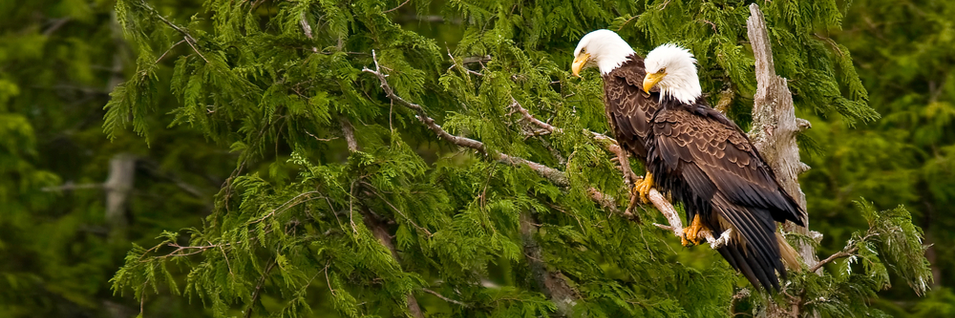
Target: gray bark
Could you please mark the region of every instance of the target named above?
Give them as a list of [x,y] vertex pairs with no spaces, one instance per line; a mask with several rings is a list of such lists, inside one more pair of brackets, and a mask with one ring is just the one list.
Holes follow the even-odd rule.
[[[809,121],[795,117],[792,93],[788,88],[786,79],[776,75],[770,42],[764,16],[755,3],[750,6],[751,17],[747,21],[748,34],[754,53],[757,84],[757,91],[754,97],[753,124],[749,137],[763,158],[772,168],[780,185],[797,201],[802,210],[806,211],[806,198],[799,185],[798,175],[809,170],[809,166],[801,162],[796,137],[800,132],[811,127]],[[778,303],[770,301],[758,316],[763,317],[797,317],[803,315],[810,317],[819,317],[817,312],[802,313],[802,295],[790,297],[786,303]],[[806,242],[801,242],[794,247],[809,268],[822,268],[814,266],[819,263],[814,247]],[[786,231],[798,233],[813,238],[818,242],[823,237],[820,233],[809,230],[808,213],[803,220],[804,228],[788,222],[782,226]]]
[[[750,8],[751,16],[747,21],[748,35],[754,52],[757,84],[757,91],[754,97],[753,124],[749,137],[764,159],[772,168],[780,184],[799,204],[802,209],[806,211],[806,198],[799,185],[798,175],[809,170],[809,166],[801,162],[796,137],[798,133],[811,127],[809,122],[795,117],[792,95],[788,88],[786,79],[776,75],[769,38],[763,15],[756,4],[752,4]],[[795,246],[809,268],[818,262],[814,249],[810,244],[802,243]],[[803,221],[806,226],[800,227],[788,222],[783,226],[787,231],[799,233],[821,240],[821,233],[808,231],[809,221],[807,216]]]
[[124,229],[128,223],[126,215],[126,208],[128,199],[133,188],[135,172],[136,158],[128,154],[116,154],[110,161],[110,169],[108,178],[103,184],[106,194],[106,219],[110,226],[111,231]]

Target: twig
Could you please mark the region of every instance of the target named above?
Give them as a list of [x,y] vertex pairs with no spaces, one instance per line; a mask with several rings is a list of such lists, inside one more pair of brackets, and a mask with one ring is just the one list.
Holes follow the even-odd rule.
[[[547,134],[554,133],[563,133],[562,129],[542,121],[535,117],[515,99],[512,96],[512,103],[508,106],[522,114],[522,119],[527,121],[544,130]],[[601,141],[605,149],[618,155],[618,158],[623,152],[616,140],[604,134],[585,129],[584,128],[583,133],[591,136],[594,140]]]
[[388,13],[396,10],[402,7],[409,2],[411,1],[409,0],[405,0],[405,1],[396,7],[382,12],[383,13]]
[[[602,207],[614,213],[621,213],[617,207],[615,202],[611,196],[604,194],[594,187],[588,188],[588,193],[591,199],[598,203]],[[635,216],[627,210],[622,215],[628,218],[632,218]]]
[[182,28],[171,22],[163,16],[156,10],[150,6],[144,1],[141,1],[141,5],[148,10],[159,19],[166,24],[184,36],[184,38],[189,46],[207,63],[209,63],[209,60],[205,58],[203,54],[199,51],[195,45],[197,42],[195,38],[190,35],[186,29]]
[[[847,246],[841,251],[833,254],[821,261],[811,267],[810,268],[809,272],[816,272],[822,268],[825,265],[837,259],[857,255],[855,254],[859,248],[853,244],[853,240],[850,240]],[[870,230],[868,233],[856,242],[863,242],[874,236],[878,236],[879,234]]]
[[859,249],[853,246],[853,248],[835,253],[831,255],[825,259],[820,261],[810,268],[808,272],[815,272],[820,269],[825,265],[837,259],[852,256]]
[[422,288],[422,290],[446,301],[452,303],[465,307],[470,307],[468,304],[452,299],[446,297],[434,291],[427,288]]
[[180,44],[186,41],[185,37],[183,40],[181,40],[173,45],[162,54],[154,63],[154,64],[158,64],[171,50]]
[[260,295],[262,288],[267,277],[270,272],[274,267],[277,263],[274,259],[270,264],[265,270],[260,277],[257,283],[250,302],[249,303],[249,307],[247,308],[245,317],[248,318],[252,316],[253,312],[252,307]]
[[331,294],[334,296],[337,296],[335,295],[335,291],[331,286],[331,285],[328,273],[328,269],[330,265],[330,261],[328,261],[327,260],[326,265],[323,269],[327,284]]
[[50,35],[54,32],[59,29],[64,25],[72,20],[71,18],[63,18],[59,19],[55,19],[53,24],[50,27],[43,31],[43,35],[45,36],[49,36]]
[[65,190],[88,189],[94,189],[103,188],[104,184],[100,183],[90,184],[74,184],[69,183],[59,186],[51,186],[42,188],[41,190],[46,192],[61,191]]

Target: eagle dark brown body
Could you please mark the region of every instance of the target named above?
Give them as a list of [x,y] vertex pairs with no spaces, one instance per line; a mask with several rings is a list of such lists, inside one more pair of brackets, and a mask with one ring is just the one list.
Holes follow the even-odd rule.
[[652,115],[659,109],[659,93],[652,91],[649,95],[641,90],[643,80],[646,74],[644,67],[643,59],[635,55],[631,55],[629,60],[604,76],[604,99],[606,113],[615,135],[620,145],[632,155],[645,164],[647,158],[646,141],[650,133]]
[[[802,226],[803,212],[795,201],[779,185],[771,169],[763,160],[742,131],[721,113],[707,106],[702,96],[692,106],[668,98],[661,102],[658,93],[645,93],[641,88],[646,73],[642,59],[634,55],[628,61],[604,76],[606,112],[618,141],[632,155],[644,162],[647,170],[653,175],[657,188],[683,204],[689,221],[698,215],[703,225],[713,231],[715,236],[732,227],[734,231],[730,241],[717,251],[755,286],[779,289],[776,271],[785,279],[786,271],[781,259],[781,252],[794,253],[776,232],[776,222],[791,221]],[[787,250],[781,251],[782,243]]]

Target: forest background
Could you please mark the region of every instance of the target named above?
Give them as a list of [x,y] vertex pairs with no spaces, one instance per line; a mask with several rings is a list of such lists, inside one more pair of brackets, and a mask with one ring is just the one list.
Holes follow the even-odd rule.
[[[62,1],[4,1],[0,6],[0,226],[0,317],[242,316],[248,314],[321,317],[404,312],[415,297],[427,314],[471,316],[482,314],[503,316],[563,313],[531,281],[534,261],[522,260],[520,222],[512,210],[561,211],[535,215],[547,268],[578,284],[573,288],[585,301],[574,310],[609,314],[700,316],[692,308],[732,308],[715,313],[748,312],[747,304],[729,305],[734,292],[747,286],[744,280],[728,279],[728,266],[708,247],[683,248],[665,232],[608,214],[596,206],[593,213],[563,217],[561,207],[586,206],[588,199],[552,186],[529,195],[528,189],[546,183],[525,170],[502,167],[444,143],[386,96],[374,74],[360,71],[363,66],[388,73],[398,95],[424,105],[441,125],[460,135],[482,138],[491,148],[541,158],[540,149],[556,149],[551,163],[566,162],[583,176],[570,178],[573,183],[612,178],[614,169],[588,169],[586,165],[613,167],[606,161],[582,162],[559,153],[585,143],[573,137],[517,147],[490,132],[516,117],[500,111],[511,95],[450,89],[474,84],[464,79],[508,81],[506,70],[528,73],[527,84],[506,87],[534,92],[516,98],[541,117],[572,128],[602,129],[598,79],[591,73],[583,81],[566,77],[575,43],[584,33],[597,28],[617,28],[640,53],[667,41],[681,42],[743,30],[729,41],[688,46],[724,45],[746,57],[745,22],[747,2],[660,1],[625,3],[558,2],[554,5],[503,1],[358,1],[346,4],[323,2],[157,0],[144,1],[70,0]],[[832,3],[831,8],[802,8],[789,1],[760,2],[771,25],[788,13],[814,12],[806,34],[838,60],[851,52],[851,65],[828,65],[838,93],[875,111],[834,99],[812,100],[814,76],[796,76],[785,56],[805,51],[776,45],[799,42],[774,32],[778,69],[794,89],[798,115],[813,124],[799,139],[804,162],[813,168],[799,178],[807,198],[811,229],[824,234],[818,253],[821,258],[842,250],[855,232],[869,227],[861,211],[905,208],[923,231],[932,278],[930,290],[920,297],[899,277],[877,295],[862,295],[875,308],[897,317],[955,316],[955,212],[955,84],[953,62],[955,2],[859,0]],[[735,286],[701,286],[699,295],[647,297],[630,269],[605,255],[580,268],[568,253],[604,251],[600,246],[646,242],[594,242],[615,232],[654,236],[646,264],[682,264],[673,272],[644,271],[680,286],[687,280],[735,282]],[[731,80],[729,115],[745,126],[753,100],[752,62],[726,66],[735,58],[694,51],[701,60],[704,88],[715,102]],[[301,244],[313,237],[371,233],[380,228],[396,240],[402,261],[374,259],[389,250],[319,238],[305,249],[321,245],[341,253],[354,249],[361,259],[309,264],[300,250],[268,252],[268,246]],[[282,220],[249,224],[251,236],[227,237],[231,212],[262,221],[315,184],[344,184],[340,198],[328,193],[330,212],[294,202]],[[362,215],[388,214],[384,218],[345,226],[342,234],[325,228],[335,217],[304,226],[307,213],[349,217],[339,212],[361,195],[371,198]],[[729,20],[674,23],[684,12],[714,13]],[[370,179],[363,195],[347,188],[352,176],[382,174],[388,178]],[[419,185],[459,179],[470,195]],[[260,83],[316,75],[318,84],[291,83],[279,89]],[[550,96],[533,81],[552,78],[569,89]],[[593,234],[566,222],[600,228],[600,216],[621,230]],[[277,107],[241,103],[246,95],[275,97]],[[499,103],[502,107],[471,110],[449,103],[461,100],[476,104]],[[213,237],[219,240],[194,253],[182,247]],[[480,229],[462,227],[459,218],[485,218]],[[493,65],[494,57],[513,55],[510,65]],[[273,227],[289,229],[288,237],[270,237]],[[867,101],[853,84],[855,75],[868,92]],[[376,69],[372,48],[388,63]],[[470,246],[467,250],[443,250],[442,244]],[[553,108],[567,99],[581,108]],[[587,281],[594,276],[612,277],[613,283]],[[295,120],[322,122],[315,126],[294,126]],[[860,265],[843,261],[835,272]],[[342,128],[356,131],[357,141],[344,135]],[[681,289],[665,287],[662,293],[676,295]],[[494,55],[458,54],[485,50]],[[453,264],[426,261],[454,258]],[[599,150],[581,149],[580,158]],[[640,215],[655,221],[652,209]],[[382,48],[378,41],[401,43]],[[498,123],[473,120],[499,117]],[[562,120],[573,113],[583,120]],[[316,40],[302,31],[314,29]],[[277,266],[283,274],[267,275]]]

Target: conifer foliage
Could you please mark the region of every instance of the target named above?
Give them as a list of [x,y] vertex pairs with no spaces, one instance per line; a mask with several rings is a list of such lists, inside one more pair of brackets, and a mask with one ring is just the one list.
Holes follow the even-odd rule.
[[[588,2],[450,1],[244,1],[208,0],[190,21],[171,20],[145,0],[119,0],[116,16],[138,54],[137,73],[114,90],[106,107],[104,130],[112,137],[127,126],[150,141],[150,113],[169,113],[167,125],[188,127],[237,155],[234,170],[215,197],[215,207],[201,227],[162,232],[156,245],[134,247],[112,281],[114,290],[147,302],[154,293],[173,293],[200,300],[216,316],[425,316],[502,317],[550,315],[600,317],[641,316],[725,316],[737,311],[763,310],[767,296],[740,282],[725,261],[715,258],[698,267],[679,262],[671,237],[651,224],[660,216],[650,208],[624,218],[628,193],[614,158],[601,104],[601,80],[592,72],[582,80],[568,76],[572,49],[582,34],[606,26],[619,31],[640,53],[665,42],[680,42],[696,53],[709,100],[746,124],[755,88],[753,61],[745,37],[746,4],[733,1]],[[765,4],[779,75],[789,78],[799,108],[823,114],[839,114],[853,123],[877,119],[845,48],[815,35],[816,30],[838,29],[842,16],[836,2],[775,1]],[[862,299],[887,286],[888,267],[923,292],[928,271],[918,236],[904,208],[881,213],[864,204],[861,209],[871,228],[861,230],[841,253],[822,264],[842,261],[842,269],[826,275],[794,274],[786,290],[800,299],[794,308],[831,315],[869,311]],[[176,105],[156,101],[156,92],[166,86],[179,98]],[[174,63],[172,76],[159,76],[163,61]],[[708,248],[696,247],[692,255],[714,254]],[[448,23],[461,35],[440,33]],[[793,301],[775,293],[776,302]]]

